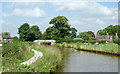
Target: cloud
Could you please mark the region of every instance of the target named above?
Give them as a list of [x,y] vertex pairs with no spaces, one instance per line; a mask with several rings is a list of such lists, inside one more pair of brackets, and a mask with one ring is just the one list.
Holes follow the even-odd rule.
[[45,3],[44,1],[38,2],[33,2],[25,1],[27,2],[22,1],[20,2],[9,2],[5,5],[9,8],[27,8],[40,7]]
[[84,2],[83,0],[79,1],[73,0],[67,1],[61,0],[61,2],[55,2],[51,1],[51,2],[56,9],[56,12],[59,13],[70,13],[72,14],[69,23],[70,21],[70,24],[78,29],[78,31],[92,30],[97,31],[100,29],[105,28],[107,26],[113,24],[111,25],[116,25],[118,22],[118,9],[116,8],[112,8],[104,6],[97,2],[92,2],[85,0]]
[[10,14],[2,13],[2,17],[6,17],[11,16]]
[[2,2],[44,2],[49,0],[2,0]]
[[0,19],[0,34],[2,31],[2,25],[6,22],[4,20]]
[[33,18],[39,17],[43,17],[47,15],[47,13],[45,11],[38,8],[34,8],[33,10],[31,9],[23,9],[17,8],[13,10],[13,14],[18,16],[29,17],[35,17]]
[[4,24],[6,22],[4,20],[0,19],[0,24]]

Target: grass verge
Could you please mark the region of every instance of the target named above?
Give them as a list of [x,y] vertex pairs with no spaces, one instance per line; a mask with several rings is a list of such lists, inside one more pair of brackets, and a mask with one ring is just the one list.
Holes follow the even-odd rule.
[[92,50],[97,51],[99,51],[111,53],[120,54],[118,50],[118,44],[113,43],[103,44],[94,45],[96,44],[90,44],[76,43],[63,43],[59,44],[56,44],[56,46],[65,47],[71,47],[77,49],[91,50],[92,52]]
[[43,57],[37,60],[35,63],[31,64],[31,68],[32,66],[34,68],[34,72],[55,72],[56,68],[58,68],[62,67],[63,63],[62,65],[62,57],[61,53],[59,49],[53,46],[49,46],[45,45],[46,46],[42,45],[42,46],[37,45],[33,45],[32,48],[43,53]]

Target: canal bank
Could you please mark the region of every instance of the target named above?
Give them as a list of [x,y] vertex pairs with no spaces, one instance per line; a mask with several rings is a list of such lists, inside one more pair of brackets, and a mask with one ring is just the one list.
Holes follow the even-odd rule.
[[64,67],[60,70],[59,68],[59,72],[118,72],[118,60],[120,57],[116,56],[110,56],[103,54],[98,54],[84,51],[76,50],[73,48],[66,48],[60,47],[60,49],[64,55],[64,64],[63,62]]
[[57,43],[56,46],[70,48],[72,48],[83,51],[91,52],[103,54],[113,55],[120,56],[120,51],[119,53],[118,46],[120,45],[114,44],[110,43],[112,44],[101,44],[97,45],[93,44],[88,44],[74,43]]

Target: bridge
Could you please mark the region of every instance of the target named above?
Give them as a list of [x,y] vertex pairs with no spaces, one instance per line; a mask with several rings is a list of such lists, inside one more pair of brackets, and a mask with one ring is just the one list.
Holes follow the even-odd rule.
[[34,42],[38,43],[40,45],[42,43],[51,43],[51,45],[55,44],[56,41],[54,40],[34,40]]

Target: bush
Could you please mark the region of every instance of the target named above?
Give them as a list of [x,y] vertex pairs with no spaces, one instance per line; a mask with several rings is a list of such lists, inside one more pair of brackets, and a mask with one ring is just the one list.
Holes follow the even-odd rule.
[[113,39],[113,42],[119,44],[120,46],[120,39]]
[[96,41],[99,43],[106,43],[106,40],[102,40],[100,41]]
[[97,42],[94,40],[90,41],[87,42],[93,44]]
[[55,42],[60,43],[64,42],[69,43],[89,43],[93,44],[96,43],[96,40],[88,40],[90,41],[86,40],[79,40],[67,39],[63,38],[65,39],[60,38],[62,39],[59,39]]
[[12,43],[4,43],[2,47],[3,48],[2,55],[2,56],[9,55],[14,53],[15,54],[20,51],[23,51],[28,49],[28,44],[24,42],[16,42]]
[[67,39],[64,38],[63,40],[62,38],[55,41],[58,43],[63,43],[61,42],[71,43],[75,43],[79,42],[84,43],[88,41],[83,40],[79,40]]

